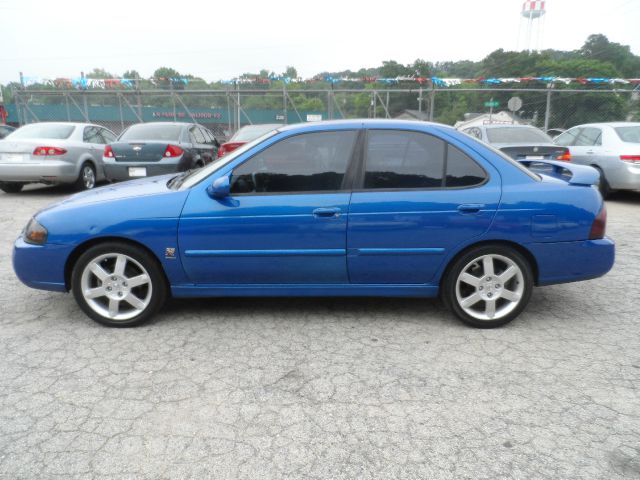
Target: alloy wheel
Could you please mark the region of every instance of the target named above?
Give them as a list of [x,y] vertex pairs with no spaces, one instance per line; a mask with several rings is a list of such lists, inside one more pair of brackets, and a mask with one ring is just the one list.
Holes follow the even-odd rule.
[[147,309],[151,301],[153,291],[150,273],[137,261],[128,255],[121,253],[108,253],[100,255],[88,262],[82,273],[80,284],[82,296],[90,308],[100,315],[115,321],[125,321],[137,316]]
[[519,305],[524,295],[525,283],[523,273],[518,264],[508,257],[496,254],[485,254],[470,261],[460,272],[456,280],[455,289],[456,300],[463,311],[474,319],[487,321],[498,320],[508,315]]

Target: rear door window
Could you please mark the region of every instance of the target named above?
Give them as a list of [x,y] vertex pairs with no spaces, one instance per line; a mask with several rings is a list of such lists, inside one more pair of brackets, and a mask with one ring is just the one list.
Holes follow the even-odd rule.
[[586,127],[582,128],[580,134],[576,138],[574,142],[574,146],[597,146],[602,144],[601,138],[602,134],[601,129],[592,127]]
[[445,152],[445,142],[431,135],[418,132],[389,130],[369,130],[365,158],[364,189],[413,189],[436,188],[443,186],[443,180]]
[[86,143],[103,144],[105,143],[100,133],[98,128],[90,126],[91,127],[85,127],[83,134],[83,141]]

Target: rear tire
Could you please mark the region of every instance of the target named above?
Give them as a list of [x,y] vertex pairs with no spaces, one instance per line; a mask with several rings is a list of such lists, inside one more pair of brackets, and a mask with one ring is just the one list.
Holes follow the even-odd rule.
[[80,170],[79,176],[74,185],[75,189],[79,191],[94,189],[96,182],[96,170],[90,162],[85,162],[82,166]]
[[600,192],[603,199],[607,198],[611,195],[612,191],[610,185],[605,176],[601,168],[594,166],[598,171],[600,175],[600,177],[598,185],[598,189]]
[[0,190],[4,191],[6,193],[19,193],[22,189],[24,185],[23,183],[15,182],[0,182]]
[[507,324],[518,316],[526,306],[531,296],[534,281],[531,267],[525,257],[513,248],[501,245],[485,245],[472,249],[454,261],[448,271],[442,284],[442,299],[458,318],[468,325],[478,328],[494,328]]
[[139,247],[119,242],[107,242],[90,248],[79,257],[72,270],[71,285],[74,298],[84,313],[97,322],[110,327],[132,327],[143,323],[152,317],[164,304],[167,294],[167,284],[161,268],[156,259],[151,254]]

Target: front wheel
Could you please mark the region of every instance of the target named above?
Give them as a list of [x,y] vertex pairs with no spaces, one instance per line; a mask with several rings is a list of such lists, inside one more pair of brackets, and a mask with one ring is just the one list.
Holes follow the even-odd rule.
[[464,323],[479,328],[494,328],[510,322],[520,314],[529,301],[533,286],[533,275],[528,261],[517,251],[509,247],[499,245],[489,246],[476,247],[458,258],[449,270],[443,283],[443,300],[447,305]]
[[167,293],[166,283],[160,267],[155,258],[141,248],[118,242],[110,242],[90,248],[79,257],[72,271],[72,290],[79,307],[92,319],[104,325],[115,327],[126,327],[138,325],[149,319],[164,303]]

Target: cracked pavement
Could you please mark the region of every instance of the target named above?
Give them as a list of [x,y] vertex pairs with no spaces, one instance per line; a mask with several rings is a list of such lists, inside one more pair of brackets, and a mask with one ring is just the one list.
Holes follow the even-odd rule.
[[71,192],[60,188],[30,187],[19,195],[0,194],[0,313],[0,479],[86,478],[107,479],[257,479],[285,478],[334,479],[464,479],[605,479],[640,478],[640,247],[640,193],[618,194],[608,202],[608,234],[617,241],[617,264],[607,276],[593,281],[537,288],[526,311],[507,327],[486,331],[465,327],[435,299],[232,299],[172,300],[151,324],[132,329],[108,329],[93,322],[79,310],[71,295],[32,290],[19,283],[11,267],[11,244],[33,212]]

